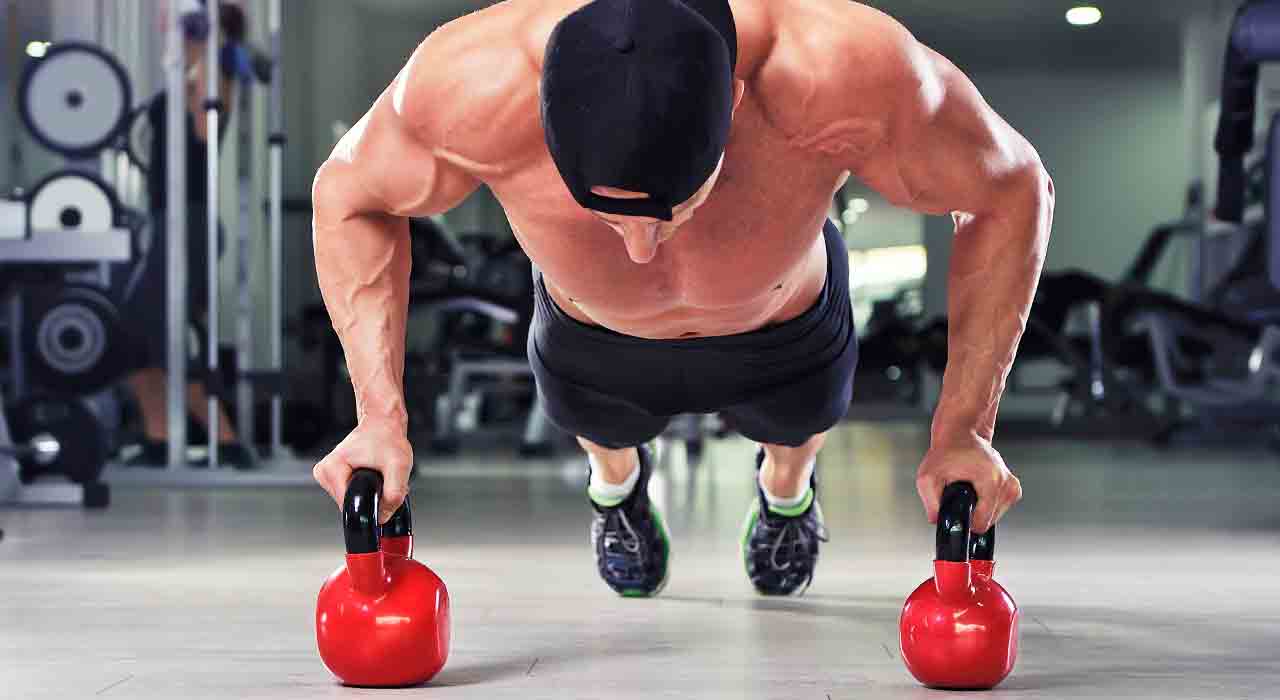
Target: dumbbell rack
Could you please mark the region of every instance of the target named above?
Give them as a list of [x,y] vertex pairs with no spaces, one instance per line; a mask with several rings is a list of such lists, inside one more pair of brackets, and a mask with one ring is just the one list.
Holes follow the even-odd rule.
[[127,262],[130,256],[131,234],[129,230],[119,228],[101,232],[88,232],[75,235],[73,239],[68,239],[68,235],[61,232],[46,234],[37,231],[31,239],[12,240],[7,237],[4,230],[0,227],[0,262],[18,264],[50,264],[61,265],[92,262]]
[[[77,507],[81,506],[92,507],[106,505],[102,500],[107,492],[104,484],[95,484],[93,494],[84,485],[59,482],[23,484],[19,475],[19,463],[15,457],[0,453],[0,505],[39,506],[61,505]],[[14,446],[3,408],[4,401],[0,400],[0,449]]]
[[[0,260],[7,264],[40,265],[127,262],[131,254],[131,233],[124,228],[97,232],[31,231],[28,238],[24,220],[16,222],[11,220],[0,226]],[[46,506],[51,505],[81,506],[95,504],[81,484],[59,482],[24,484],[20,481],[18,460],[10,455],[0,454],[0,505]],[[4,301],[7,318],[4,324],[7,330],[10,355],[9,387],[19,397],[26,393],[23,365],[23,295],[14,290]],[[14,446],[3,406],[5,395],[0,391],[0,449]]]

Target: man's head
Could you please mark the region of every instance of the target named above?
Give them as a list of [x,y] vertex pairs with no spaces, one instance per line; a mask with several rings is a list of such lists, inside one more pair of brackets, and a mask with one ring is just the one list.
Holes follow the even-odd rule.
[[[264,83],[269,81],[272,68],[269,58],[249,46],[246,40],[248,28],[247,18],[241,6],[237,3],[219,0],[217,4],[220,42],[219,66],[223,78],[229,81],[237,79],[244,81],[256,79]],[[187,64],[194,64],[203,60],[211,30],[207,14],[207,0],[183,0],[180,23],[184,39]]]
[[733,77],[737,51],[736,29],[727,0],[595,0],[559,22],[548,43],[542,75],[542,118],[546,139],[557,168],[577,202],[607,221],[672,229],[707,198],[722,161],[738,90]]
[[[206,0],[184,0],[182,6],[181,24],[186,41],[193,44],[199,44],[206,41],[211,30],[206,13]],[[247,32],[247,20],[243,10],[239,5],[229,2],[220,1],[218,5],[219,29],[223,43],[239,44],[244,42]]]

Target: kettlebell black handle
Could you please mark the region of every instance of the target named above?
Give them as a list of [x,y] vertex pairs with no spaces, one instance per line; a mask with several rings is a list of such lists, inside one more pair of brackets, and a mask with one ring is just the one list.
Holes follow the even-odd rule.
[[962,563],[971,560],[994,560],[995,532],[994,525],[985,533],[971,535],[970,529],[973,511],[977,503],[977,493],[970,482],[953,482],[945,487],[941,500],[936,535],[936,560]]
[[379,551],[379,538],[412,535],[411,513],[408,497],[385,525],[379,527],[377,522],[383,479],[380,473],[372,469],[362,468],[354,471],[346,492],[342,514],[342,522],[347,554],[365,554]]

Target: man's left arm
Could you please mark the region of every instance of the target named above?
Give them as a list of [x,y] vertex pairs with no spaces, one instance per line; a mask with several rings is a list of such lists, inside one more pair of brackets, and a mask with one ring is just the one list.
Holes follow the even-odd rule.
[[[931,447],[918,472],[917,487],[930,522],[936,522],[940,496],[946,483],[972,481],[979,496],[972,527],[983,532],[1022,497],[1021,485],[992,446],[997,411],[1036,290],[1049,239],[1054,205],[1054,186],[1033,147],[990,108],[967,77],[945,58],[918,43],[903,29],[883,55],[889,77],[871,91],[888,109],[888,120],[850,118],[845,124],[856,137],[844,142],[869,144],[847,164],[852,172],[895,204],[934,215],[951,214],[956,224],[948,281],[948,361],[931,431]],[[867,93],[849,98],[866,104]]]

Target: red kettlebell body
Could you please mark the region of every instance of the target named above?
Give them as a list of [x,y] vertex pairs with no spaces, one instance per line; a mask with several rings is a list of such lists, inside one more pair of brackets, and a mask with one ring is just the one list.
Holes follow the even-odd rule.
[[1018,648],[1018,608],[1009,593],[993,579],[995,527],[983,534],[971,533],[969,527],[978,496],[970,483],[960,482],[947,485],[941,498],[937,528],[937,553],[934,563],[934,577],[921,584],[907,599],[900,620],[900,646],[902,657],[910,673],[925,686],[943,689],[972,690],[993,688],[1007,677],[1015,665]]
[[316,617],[317,643],[322,660],[332,673],[349,686],[410,686],[428,681],[443,668],[450,650],[450,618],[448,593],[443,581],[422,563],[404,556],[376,553],[348,555],[347,565],[334,572],[323,585],[319,596]]
[[992,579],[994,562],[977,560],[966,563],[935,561],[935,577],[921,584],[908,598],[900,620],[901,653],[908,669],[917,680],[929,687],[951,689],[987,689],[995,687],[1009,675],[1015,665],[1018,648],[1018,609],[1013,599],[1001,585]]
[[347,550],[346,563],[325,580],[318,596],[315,623],[317,646],[323,663],[346,685],[376,687],[401,687],[422,684],[435,676],[445,665],[450,651],[450,603],[446,585],[430,568],[412,558],[413,545],[408,500],[384,527],[376,524],[381,477],[375,471],[363,469],[356,471],[349,486],[343,516]]

